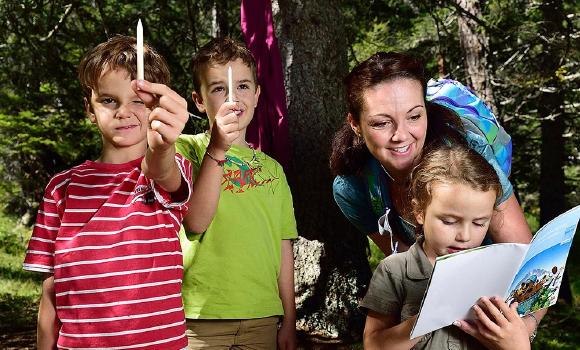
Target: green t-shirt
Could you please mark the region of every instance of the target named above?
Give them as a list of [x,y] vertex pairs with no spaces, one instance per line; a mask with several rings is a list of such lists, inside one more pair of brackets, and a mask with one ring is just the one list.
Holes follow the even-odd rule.
[[[276,161],[265,154],[247,147],[233,146],[227,153],[219,202],[216,213],[206,232],[200,235],[190,235],[188,240],[182,228],[181,240],[184,257],[183,299],[186,317],[192,319],[248,319],[284,315],[277,282],[281,263],[281,240],[297,238],[297,232],[291,193],[282,168]],[[204,133],[196,135],[181,135],[176,144],[177,151],[192,162],[194,179],[196,178],[210,137]]]

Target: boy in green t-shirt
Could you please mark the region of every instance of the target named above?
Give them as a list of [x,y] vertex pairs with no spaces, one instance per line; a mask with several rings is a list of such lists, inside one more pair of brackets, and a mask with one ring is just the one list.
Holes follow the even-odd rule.
[[[295,349],[295,314],[292,240],[297,236],[291,193],[282,168],[275,160],[250,146],[245,140],[246,129],[252,119],[260,92],[257,82],[255,61],[246,47],[230,38],[214,39],[199,50],[192,60],[194,87],[192,97],[200,111],[207,114],[212,135],[218,131],[223,120],[237,119],[239,134],[227,147],[208,147],[209,134],[181,135],[176,145],[177,151],[192,162],[196,186],[200,179],[197,172],[202,161],[210,161],[223,169],[219,202],[214,218],[208,227],[190,225],[186,217],[184,223],[189,239],[183,233],[184,269],[183,295],[190,349],[211,348],[249,347],[253,349]],[[231,85],[227,76],[231,66]],[[230,95],[233,102],[227,102]]]

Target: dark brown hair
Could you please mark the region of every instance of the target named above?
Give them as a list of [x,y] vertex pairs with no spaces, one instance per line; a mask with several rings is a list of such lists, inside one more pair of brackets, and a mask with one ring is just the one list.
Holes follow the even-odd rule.
[[251,53],[244,44],[230,38],[214,38],[204,45],[191,59],[190,67],[193,78],[194,91],[200,94],[202,74],[209,67],[216,64],[222,65],[240,58],[250,69],[252,73],[254,81],[257,86],[257,72],[256,63]]
[[[78,74],[84,98],[90,102],[92,90],[97,88],[99,80],[104,72],[120,69],[127,71],[132,80],[137,78],[137,64],[136,39],[133,37],[117,35],[96,46],[87,53],[82,59],[79,65]],[[163,57],[156,52],[151,46],[144,44],[144,78],[151,82],[165,84],[170,83],[170,73],[167,65]]]
[[[360,118],[364,105],[364,97],[366,91],[380,84],[398,79],[409,79],[419,82],[425,96],[426,88],[426,81],[424,67],[420,61],[413,57],[404,53],[388,52],[378,52],[358,65],[344,78],[346,93],[347,111],[357,123],[360,123]],[[332,144],[332,152],[330,158],[330,167],[333,175],[352,175],[360,173],[366,162],[371,155],[368,150],[362,138],[356,136],[347,120],[344,125],[336,132]],[[464,142],[458,133],[463,130],[459,117],[453,112],[439,105],[426,102],[428,122],[425,146],[447,139],[459,142]]]
[[485,158],[475,151],[464,145],[453,144],[455,145],[441,145],[426,153],[420,162],[413,170],[411,174],[411,178],[409,195],[411,199],[413,215],[423,214],[430,203],[432,199],[432,187],[434,183],[461,184],[467,185],[476,190],[485,192],[491,190],[496,193],[496,204],[502,193],[502,189],[500,181],[493,167],[489,164]]

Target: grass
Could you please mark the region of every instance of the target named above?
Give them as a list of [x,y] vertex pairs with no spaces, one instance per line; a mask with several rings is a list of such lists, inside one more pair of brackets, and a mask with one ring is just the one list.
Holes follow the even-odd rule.
[[41,291],[41,278],[40,274],[29,272],[22,270],[22,262],[31,230],[25,227],[18,226],[15,219],[6,216],[0,212],[0,312],[3,316],[0,320],[0,331],[18,331],[36,328],[37,306]]

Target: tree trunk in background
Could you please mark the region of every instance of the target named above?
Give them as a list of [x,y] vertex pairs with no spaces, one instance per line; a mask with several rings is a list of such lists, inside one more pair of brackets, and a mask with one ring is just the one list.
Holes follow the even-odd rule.
[[[566,50],[562,37],[569,35],[563,25],[565,21],[561,0],[542,1],[540,7],[543,18],[543,28],[542,33],[547,39],[541,66],[541,72],[542,81],[538,109],[539,116],[542,120],[541,125],[541,151],[540,174],[540,225],[544,225],[553,218],[562,213],[568,208],[565,196],[565,179],[564,170],[565,158],[564,137],[565,127],[564,94],[559,79],[556,74],[562,63]],[[571,304],[573,300],[567,270],[564,274],[562,284],[558,296]]]
[[[467,74],[468,83],[478,96],[484,100],[497,117],[497,110],[495,104],[491,82],[491,77],[489,73],[487,56],[489,45],[489,39],[486,33],[485,28],[478,24],[465,13],[459,12],[458,17],[459,40],[464,56],[464,62]],[[457,3],[462,9],[477,18],[482,18],[481,13],[481,5],[479,0],[458,0]]]
[[539,117],[542,118],[541,127],[541,153],[540,176],[540,226],[562,213],[566,208],[565,197],[564,172],[563,168],[565,153],[563,136],[565,129],[564,122],[565,118],[563,106],[564,99],[559,80],[556,73],[561,63],[564,48],[557,45],[560,40],[560,35],[565,35],[565,30],[562,26],[565,20],[562,10],[562,1],[558,0],[546,1],[540,6],[543,16],[543,33],[549,42],[544,50],[541,75],[543,79],[538,108]]
[[228,11],[228,5],[227,0],[214,0],[214,6],[212,12],[213,17],[212,24],[212,33],[214,37],[220,38],[227,37],[229,34]]
[[359,340],[362,334],[364,317],[357,307],[358,301],[364,294],[370,278],[370,272],[365,252],[367,239],[355,231],[342,215],[332,197],[332,179],[328,165],[328,161],[332,137],[335,131],[345,120],[345,108],[342,79],[347,73],[347,51],[344,29],[337,1],[325,0],[279,0],[278,35],[283,59],[289,118],[290,141],[292,149],[291,167],[287,175],[292,190],[300,240],[295,243],[296,275],[297,326],[299,335],[325,342],[349,342]]

